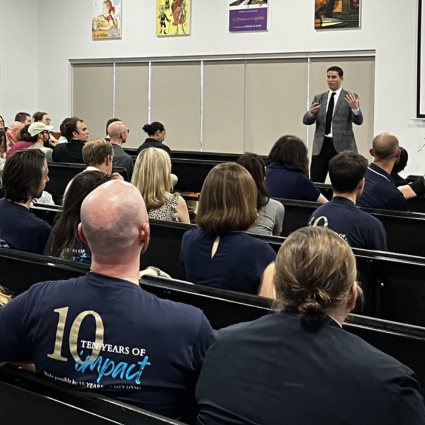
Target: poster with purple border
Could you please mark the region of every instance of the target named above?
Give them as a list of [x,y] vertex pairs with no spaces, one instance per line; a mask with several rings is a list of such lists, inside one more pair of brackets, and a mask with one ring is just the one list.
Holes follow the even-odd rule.
[[229,32],[262,31],[268,31],[268,0],[231,0],[229,7]]

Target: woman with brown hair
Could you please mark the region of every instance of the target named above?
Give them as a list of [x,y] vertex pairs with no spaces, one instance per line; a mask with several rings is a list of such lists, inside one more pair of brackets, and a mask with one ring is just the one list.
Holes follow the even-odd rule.
[[182,240],[181,261],[185,267],[188,279],[192,283],[253,294],[272,297],[271,284],[274,268],[275,253],[267,243],[246,234],[247,230],[253,225],[258,216],[256,207],[257,203],[257,190],[254,180],[245,168],[235,163],[224,163],[218,165],[211,170],[204,183],[201,193],[196,221],[200,229],[193,229],[185,233]]
[[378,424],[417,425],[425,423],[425,409],[419,385],[412,371],[391,357],[379,351],[361,339],[343,329],[342,325],[354,307],[360,290],[356,281],[356,260],[349,245],[336,233],[326,228],[306,227],[291,234],[280,248],[276,261],[275,284],[278,308],[277,314],[267,315],[255,321],[232,326],[217,333],[215,343],[210,349],[204,361],[196,390],[196,395],[199,411],[198,424],[207,425],[245,424],[280,425],[284,422],[293,425],[316,424],[374,425]]
[[329,202],[319,191],[314,184],[308,177],[308,163],[307,148],[302,140],[294,136],[287,135],[280,138],[272,148],[267,159],[266,180],[266,185],[271,196],[275,198],[279,198],[299,200],[314,201],[324,203]]

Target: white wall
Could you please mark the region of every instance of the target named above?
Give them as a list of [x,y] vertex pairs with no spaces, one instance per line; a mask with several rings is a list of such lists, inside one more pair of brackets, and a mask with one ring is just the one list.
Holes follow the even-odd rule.
[[0,114],[5,119],[6,125],[13,121],[15,114],[21,111],[31,113],[36,111],[38,100],[38,19],[37,1],[31,0],[21,0],[17,1],[5,0],[0,0],[0,12],[1,16],[0,35],[1,44],[0,49]]
[[[91,41],[91,17],[93,0],[38,0],[39,7],[38,44],[39,62],[38,95],[38,108],[47,110],[57,126],[61,120],[71,112],[70,59],[179,56],[263,53],[339,51],[376,49],[375,114],[375,134],[385,131],[394,132],[399,138],[401,145],[407,147],[410,154],[410,161],[406,173],[425,173],[425,151],[418,153],[418,146],[425,142],[425,124],[421,121],[414,121],[416,100],[416,60],[417,0],[390,1],[362,1],[362,29],[314,31],[313,26],[313,0],[300,1],[282,0],[270,0],[270,30],[266,33],[247,33],[229,34],[227,0],[193,0],[191,37],[157,39],[155,35],[156,0],[123,0],[123,40]],[[7,77],[13,81],[13,72],[10,68],[8,73],[2,75],[2,90]],[[31,37],[20,47],[29,49],[35,37]],[[14,110],[23,103],[15,101],[9,106]],[[323,89],[326,90],[325,73],[323,69]],[[2,97],[5,101],[11,97],[9,92]],[[23,63],[16,58],[15,65]],[[31,75],[38,74],[32,68]],[[347,86],[351,91],[357,88]]]

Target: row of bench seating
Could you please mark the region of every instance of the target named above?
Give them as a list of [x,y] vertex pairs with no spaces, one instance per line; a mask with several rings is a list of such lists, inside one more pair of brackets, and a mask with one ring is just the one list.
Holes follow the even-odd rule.
[[[425,258],[400,254],[353,249],[356,256],[359,278],[365,292],[365,304],[361,314],[369,316],[410,324],[425,326]],[[170,274],[173,278],[186,280],[186,272],[179,259],[180,255],[181,239],[186,231],[197,226],[178,223],[150,220],[151,234],[149,249],[141,258],[141,269],[150,266],[155,266]],[[55,207],[36,206],[31,209],[38,216],[52,223],[59,208]],[[285,239],[281,237],[271,237],[252,235],[268,242],[273,249],[277,252]]]
[[[185,282],[147,276],[140,280],[142,288],[162,298],[168,299],[193,305],[201,309],[209,320],[213,328],[217,330],[230,325],[256,319],[272,311],[271,300],[255,296],[196,285],[192,285]],[[381,350],[387,353],[413,369],[422,385],[425,389],[425,364],[422,360],[425,353],[425,328],[355,315],[351,315],[344,326],[346,330],[357,335]],[[4,249],[0,249],[0,278],[2,283],[14,290],[16,294],[23,292],[36,282],[51,280],[66,279],[79,276],[88,271],[88,266],[54,258]]]

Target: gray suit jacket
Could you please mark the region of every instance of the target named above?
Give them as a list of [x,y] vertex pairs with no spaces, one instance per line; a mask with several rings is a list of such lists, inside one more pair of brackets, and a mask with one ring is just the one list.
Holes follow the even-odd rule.
[[[352,122],[360,126],[363,122],[363,116],[360,109],[357,116],[354,114],[345,98],[349,91],[342,89],[334,109],[334,113],[332,121],[332,127],[333,141],[335,149],[338,153],[347,150],[358,152],[352,127]],[[313,116],[308,110],[303,119],[303,124],[310,125],[316,122],[316,128],[313,147],[313,155],[319,155],[322,149],[325,132],[327,99],[329,91],[315,96],[312,103],[318,103],[321,105],[318,112]]]

